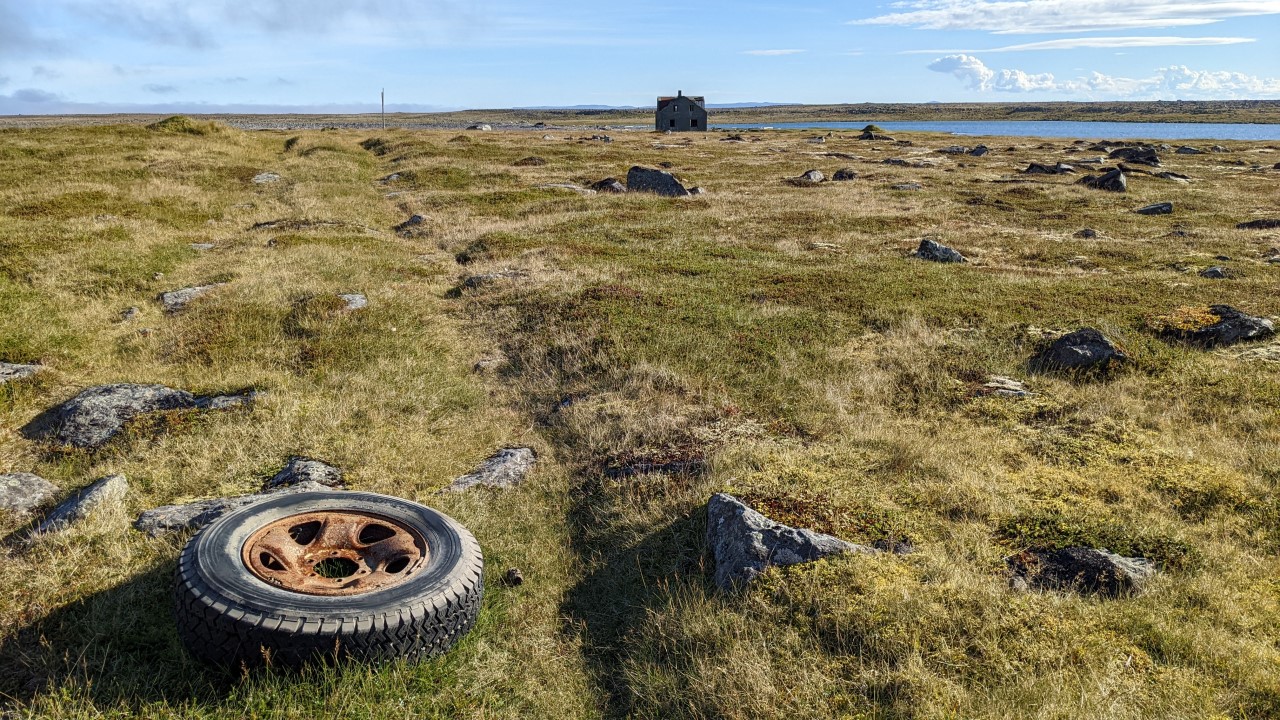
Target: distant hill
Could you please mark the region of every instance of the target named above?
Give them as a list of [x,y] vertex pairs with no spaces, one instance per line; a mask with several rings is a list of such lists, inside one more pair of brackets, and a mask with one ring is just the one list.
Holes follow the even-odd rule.
[[[574,105],[572,106],[543,106],[521,107],[512,108],[513,110],[532,111],[578,111],[582,110],[601,111],[613,111],[646,110],[652,108],[648,106],[619,106],[597,105]],[[795,103],[761,102],[741,102],[739,103],[726,103],[720,104],[712,103],[707,105],[708,109],[733,109],[767,107],[791,105]]]

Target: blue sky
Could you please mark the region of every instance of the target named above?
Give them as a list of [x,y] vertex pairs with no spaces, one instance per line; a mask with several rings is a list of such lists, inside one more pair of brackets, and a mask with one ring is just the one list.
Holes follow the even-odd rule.
[[1280,98],[1280,0],[909,0],[898,2],[704,0],[693,2],[594,3],[538,0],[0,0],[0,114],[127,111],[368,111],[376,108],[379,89],[386,87],[390,110],[589,105],[649,105],[655,96],[683,90],[719,103],[758,101],[820,103],[867,102]]

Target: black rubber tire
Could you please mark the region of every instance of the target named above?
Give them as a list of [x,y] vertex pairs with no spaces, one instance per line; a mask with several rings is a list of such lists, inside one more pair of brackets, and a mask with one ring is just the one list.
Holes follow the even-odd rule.
[[[436,510],[403,499],[361,492],[309,492],[270,498],[220,517],[191,538],[180,555],[176,574],[175,611],[179,636],[186,649],[197,659],[221,667],[271,664],[298,666],[317,658],[349,657],[379,663],[400,658],[416,659],[443,653],[474,625],[483,593],[483,558],[477,541],[462,525]],[[327,510],[362,511],[385,515],[421,532],[430,550],[426,564],[405,582],[359,596],[319,596],[292,592],[261,581],[243,564],[242,547],[249,536],[264,525],[295,514]]]

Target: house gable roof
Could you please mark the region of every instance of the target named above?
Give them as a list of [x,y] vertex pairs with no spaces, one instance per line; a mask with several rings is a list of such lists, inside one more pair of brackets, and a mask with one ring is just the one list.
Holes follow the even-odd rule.
[[674,101],[681,99],[691,100],[699,106],[705,108],[705,98],[702,96],[677,96],[675,97],[667,96],[657,98],[657,110],[661,111]]

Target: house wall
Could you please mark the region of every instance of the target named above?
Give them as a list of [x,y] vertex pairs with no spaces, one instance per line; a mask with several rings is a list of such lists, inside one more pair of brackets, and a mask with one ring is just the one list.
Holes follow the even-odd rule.
[[708,111],[685,96],[672,102],[656,112],[655,129],[660,132],[669,130],[678,132],[691,131],[707,131]]

